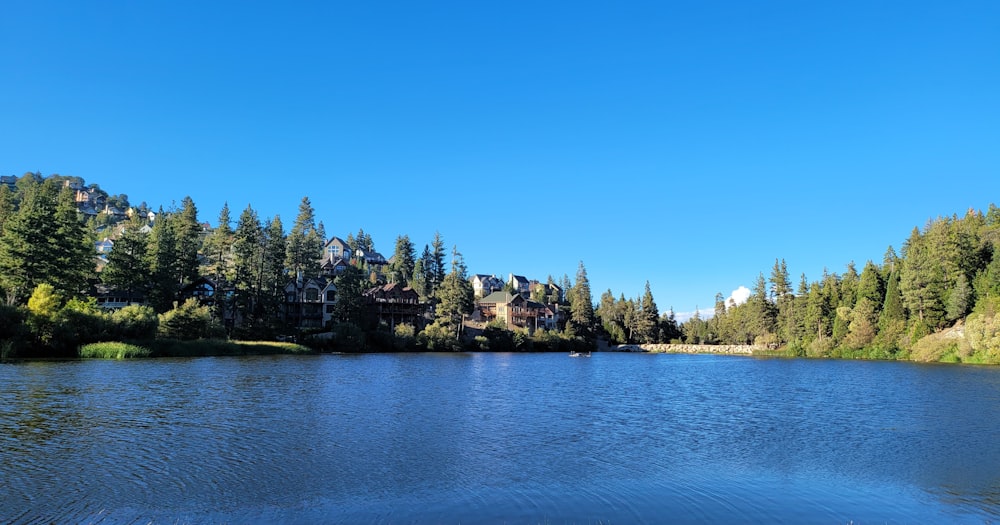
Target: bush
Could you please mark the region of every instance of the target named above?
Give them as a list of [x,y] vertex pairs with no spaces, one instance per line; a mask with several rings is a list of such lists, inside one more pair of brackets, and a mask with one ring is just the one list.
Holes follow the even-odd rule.
[[418,344],[429,351],[458,351],[462,350],[461,345],[455,335],[454,329],[448,323],[442,323],[436,322],[427,326],[418,336]]
[[224,332],[221,327],[212,320],[210,307],[200,305],[196,299],[189,299],[181,305],[159,316],[158,336],[163,338],[185,340],[219,338],[224,337]]
[[14,306],[0,305],[0,359],[4,359],[16,357],[21,349],[27,346],[27,340],[30,335],[25,324],[27,317],[27,312],[20,308]]
[[117,337],[123,339],[151,339],[156,336],[158,325],[158,318],[153,308],[143,305],[129,305],[112,313],[111,317]]
[[417,340],[416,335],[416,330],[414,326],[410,324],[398,324],[393,331],[394,337],[394,348],[398,350],[411,350],[415,348]]

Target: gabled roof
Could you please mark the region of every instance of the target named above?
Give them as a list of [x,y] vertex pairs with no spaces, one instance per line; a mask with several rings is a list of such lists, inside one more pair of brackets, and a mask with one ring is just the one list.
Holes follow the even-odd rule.
[[479,300],[478,303],[487,303],[508,304],[514,301],[514,298],[519,296],[519,294],[511,294],[505,291],[496,291]]

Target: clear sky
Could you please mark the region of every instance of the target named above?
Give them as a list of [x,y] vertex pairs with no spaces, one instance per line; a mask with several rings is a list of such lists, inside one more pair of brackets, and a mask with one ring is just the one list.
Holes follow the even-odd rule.
[[191,195],[202,219],[214,224],[224,201],[236,217],[249,203],[263,217],[279,215],[289,229],[302,196],[308,196],[330,236],[367,231],[387,257],[398,235],[408,234],[420,250],[439,230],[448,246],[458,245],[472,273],[518,274],[540,280],[574,274],[583,260],[596,301],[604,289],[635,298],[648,280],[660,310],[711,309],[716,291],[727,295],[784,258],[796,284],[801,273],[816,280],[825,268],[841,273],[848,262],[880,261],[888,245],[898,248],[915,225],[1000,201],[1000,1],[654,2],[209,2],[180,0],[64,2],[10,0],[0,13],[0,174],[74,175],[157,208]]

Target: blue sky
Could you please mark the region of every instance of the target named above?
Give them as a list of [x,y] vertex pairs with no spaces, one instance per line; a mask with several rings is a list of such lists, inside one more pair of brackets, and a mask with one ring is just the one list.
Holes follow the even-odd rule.
[[660,310],[710,309],[716,291],[727,295],[784,257],[796,283],[801,272],[813,281],[825,268],[841,273],[848,261],[880,260],[888,245],[898,248],[911,229],[931,218],[989,206],[1000,188],[1000,2],[978,2],[665,2],[203,2],[173,1],[6,2],[0,25],[0,174],[20,175],[27,171],[77,176],[155,207],[193,197],[201,219],[214,223],[224,201],[236,217],[249,203],[264,217],[279,215],[289,228],[302,196],[309,196],[328,233],[345,237],[363,227],[388,257],[397,235],[407,234],[421,249],[439,230],[448,246],[458,245],[472,273],[520,274],[532,278],[574,276],[580,260],[586,267],[596,300],[604,290],[637,297],[648,279]]

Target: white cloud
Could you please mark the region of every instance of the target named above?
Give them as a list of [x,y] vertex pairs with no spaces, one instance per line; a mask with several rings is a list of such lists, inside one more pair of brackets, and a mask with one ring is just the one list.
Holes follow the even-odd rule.
[[[750,289],[741,285],[737,289],[732,291],[728,298],[725,301],[727,308],[734,303],[737,305],[745,303],[749,298],[752,293]],[[710,308],[699,307],[697,311],[701,319],[705,320],[713,318],[715,313],[714,306]],[[686,322],[695,315],[695,311],[689,311],[687,312],[675,312],[675,318],[679,324]]]
[[741,285],[736,290],[732,291],[730,295],[726,300],[726,306],[728,307],[731,303],[735,303],[737,305],[745,303],[751,295],[751,291],[746,287]]

